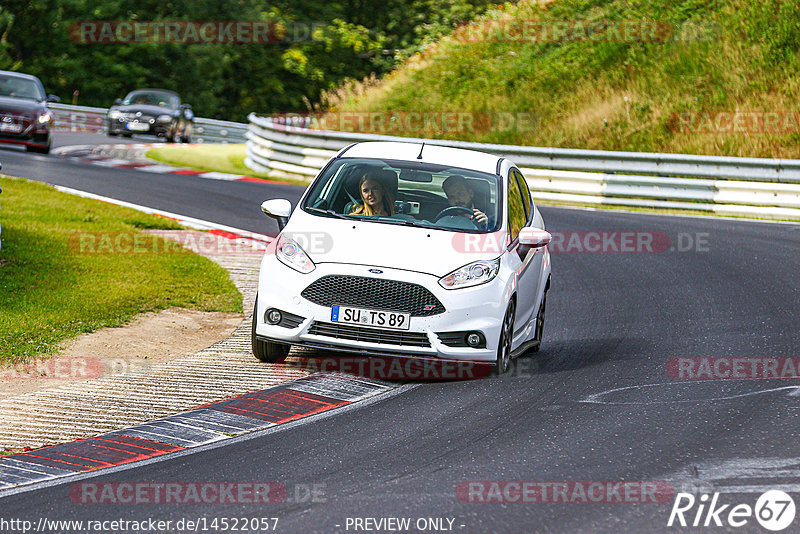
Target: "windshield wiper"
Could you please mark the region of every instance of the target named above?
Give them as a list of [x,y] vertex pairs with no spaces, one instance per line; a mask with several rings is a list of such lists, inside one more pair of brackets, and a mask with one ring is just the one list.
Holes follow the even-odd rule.
[[442,227],[433,224],[428,222],[422,221],[416,221],[401,219],[397,219],[385,218],[381,217],[381,218],[375,220],[382,222],[386,222],[392,224],[408,226],[414,227],[442,229]]
[[348,220],[352,218],[348,216],[343,214],[341,214],[336,212],[330,209],[324,210],[320,208],[312,207],[306,207],[307,210],[325,214],[341,219]]

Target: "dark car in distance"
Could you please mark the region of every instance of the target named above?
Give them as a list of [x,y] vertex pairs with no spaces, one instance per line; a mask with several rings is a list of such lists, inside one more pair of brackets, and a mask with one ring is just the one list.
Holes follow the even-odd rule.
[[169,142],[191,142],[194,115],[190,105],[181,102],[179,95],[172,91],[160,89],[139,89],[129,93],[124,99],[117,99],[112,107],[107,111],[107,133],[111,136],[121,135],[127,137],[137,134],[153,135],[164,138]]
[[47,96],[40,80],[35,76],[21,73],[6,71],[0,71],[0,143],[5,143],[25,146],[26,150],[34,152],[49,153],[52,142],[52,132],[54,128],[54,114],[48,107],[48,102],[58,102],[58,97],[51,95]]

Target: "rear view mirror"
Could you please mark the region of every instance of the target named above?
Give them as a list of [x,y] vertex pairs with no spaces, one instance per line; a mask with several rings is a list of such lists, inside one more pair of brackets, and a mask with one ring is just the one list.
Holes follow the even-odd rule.
[[552,237],[550,233],[541,229],[533,227],[526,227],[521,230],[519,236],[519,242],[520,244],[534,248],[540,248],[545,246],[550,243]]
[[49,96],[48,94],[46,101],[49,102],[56,103],[60,102],[60,98],[58,96],[51,94]]
[[428,183],[432,182],[433,178],[431,173],[427,172],[420,171],[413,169],[402,169],[399,176],[400,180],[423,183]]
[[123,102],[122,101],[120,98],[116,98],[114,102],[115,105],[122,105]]
[[288,221],[288,218],[291,213],[291,203],[285,199],[273,199],[265,201],[261,204],[261,209],[263,213],[272,218],[276,219],[280,230],[282,230]]

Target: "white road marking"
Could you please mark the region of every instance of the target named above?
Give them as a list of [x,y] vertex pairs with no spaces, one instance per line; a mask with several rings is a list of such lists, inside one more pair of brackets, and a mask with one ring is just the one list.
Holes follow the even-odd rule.
[[273,238],[267,235],[248,231],[204,220],[191,217],[131,203],[124,201],[62,186],[54,185],[53,187],[58,190],[67,193],[83,197],[102,201],[125,207],[131,208],[146,213],[159,215],[173,219],[184,225],[194,228],[205,230],[213,229],[232,233],[244,237],[261,241],[271,242]]
[[[710,460],[691,466],[696,469],[697,477],[687,477],[688,467],[658,479],[667,481],[678,491],[712,493],[763,493],[770,490],[780,490],[790,493],[800,493],[800,485],[797,481],[800,474],[800,457],[786,458],[767,457]],[[736,481],[743,481],[742,485],[737,485]],[[764,482],[773,479],[772,483]]]
[[[666,386],[682,386],[692,384],[701,384],[715,383],[721,385],[734,381],[734,380],[692,380],[692,381],[659,383],[653,384],[644,384],[611,389],[598,393],[592,394],[577,402],[584,403],[611,405],[647,405],[660,404],[693,403],[735,399],[745,397],[780,391],[789,391],[789,396],[800,396],[800,385],[788,386],[773,388],[726,396],[693,399],[677,400],[673,399],[661,401],[632,401],[626,402],[604,401],[603,397],[617,392],[629,390],[640,390],[647,388]],[[735,380],[737,383],[743,380]],[[746,380],[749,382],[755,382],[752,380]]]

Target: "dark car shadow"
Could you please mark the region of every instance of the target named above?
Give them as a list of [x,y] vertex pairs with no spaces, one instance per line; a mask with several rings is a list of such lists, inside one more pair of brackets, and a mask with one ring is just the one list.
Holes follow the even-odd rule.
[[[645,353],[650,346],[644,339],[632,339],[628,337],[573,339],[545,342],[539,353],[529,352],[517,359],[515,363],[517,367],[525,367],[529,374],[545,374],[577,370],[623,359],[631,359],[631,355]],[[625,354],[620,354],[618,350],[623,341],[625,345]]]
[[[455,382],[492,377],[495,369],[489,364],[470,362],[458,362],[439,360],[433,358],[395,357],[388,355],[359,355],[331,350],[300,347],[295,346],[284,363],[273,365],[314,373],[325,373],[334,376],[339,373],[400,384],[439,382]],[[627,338],[603,338],[599,339],[580,339],[546,342],[540,352],[529,352],[512,361],[511,370],[498,378],[567,372],[603,364],[609,361],[623,359],[618,351],[620,345],[625,342],[625,354],[644,353],[649,346],[644,340]]]

